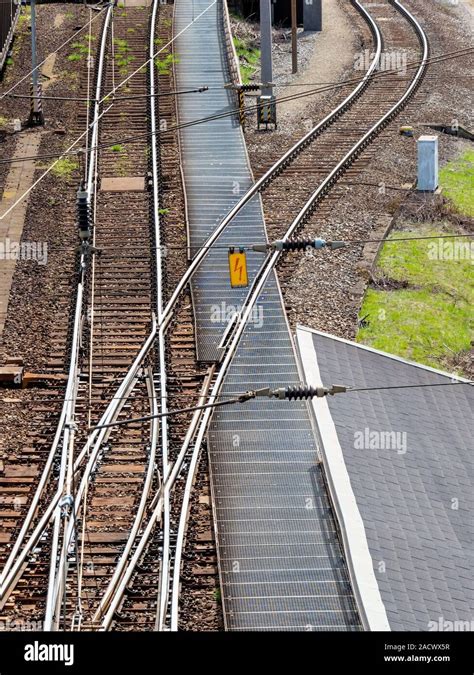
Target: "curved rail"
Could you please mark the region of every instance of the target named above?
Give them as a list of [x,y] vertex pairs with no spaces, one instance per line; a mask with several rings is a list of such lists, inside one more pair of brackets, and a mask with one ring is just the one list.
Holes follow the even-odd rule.
[[[65,497],[72,497],[73,450],[74,442],[74,417],[78,384],[78,365],[83,306],[83,296],[86,277],[86,255],[84,250],[81,254],[81,280],[78,287],[73,335],[73,344],[70,369],[66,394],[66,411],[64,423],[64,432],[59,485],[63,492],[66,487]],[[71,508],[63,514],[59,508],[55,516],[47,600],[44,627],[45,631],[57,629],[59,620],[57,613],[58,605],[65,580],[62,572],[61,561],[66,559],[67,553],[66,539],[64,538],[59,564],[57,557],[62,519],[65,530],[71,514]],[[90,146],[91,150],[88,163],[86,189],[88,203],[91,205],[94,198],[97,180],[96,165],[100,112],[100,103],[104,72],[104,66],[111,19],[114,6],[110,6],[105,16],[102,33],[98,64]],[[65,484],[66,471],[69,478]]]
[[[420,84],[425,74],[429,52],[428,40],[421,26],[409,11],[397,0],[389,0],[412,24],[419,39],[422,49],[422,61],[409,87],[399,101],[371,127],[369,131],[352,147],[318,187],[290,225],[282,238],[285,242],[292,237],[300,226],[306,221],[319,201],[374,138],[393,118],[401,110]],[[216,401],[228,369],[237,350],[241,338],[256,302],[281,255],[281,251],[276,251],[268,255],[261,268],[246,299],[236,323],[223,361],[207,403],[212,403]],[[204,413],[194,447],[192,463],[195,468],[213,410],[209,407]],[[172,615],[172,630],[177,630],[178,597],[179,589],[179,567],[176,560],[176,575],[173,586]],[[184,505],[185,500],[189,501],[193,481],[190,470],[188,477],[181,518],[186,520],[187,514]],[[351,574],[358,605],[363,621],[366,614],[354,575]],[[185,528],[180,525],[180,537],[184,536]]]
[[[161,234],[160,228],[159,169],[158,138],[156,133],[157,127],[156,100],[156,74],[153,57],[154,53],[154,38],[156,30],[159,0],[154,0],[150,23],[149,54],[150,123],[151,127],[152,199],[153,226],[156,256],[155,278],[156,290],[156,310],[159,322],[162,316],[163,308],[163,284]],[[152,422],[151,436],[152,440],[147,477],[135,520],[124,550],[115,568],[112,578],[93,618],[93,623],[97,623],[107,609],[123,574],[127,561],[140,528],[145,512],[147,500],[151,489],[159,431],[159,421],[157,417]],[[165,353],[165,334],[161,328],[158,332],[158,356],[160,380],[160,410],[165,413],[167,409],[167,379]],[[166,417],[161,420],[161,443],[163,474],[160,480],[165,481],[169,471],[168,452],[168,425]],[[154,392],[153,403],[153,414],[157,415],[158,411],[156,391]],[[169,514],[169,499],[165,504],[166,511],[166,506]],[[163,561],[167,552],[163,548]]]
[[[365,76],[348,96],[330,113],[279,159],[272,168],[253,185],[226,216],[196,255],[175,290],[163,313],[163,324],[159,330],[165,330],[169,323],[172,311],[182,292],[208,253],[210,248],[233,219],[250,200],[256,194],[271,180],[275,177],[313,140],[318,136],[357,100],[370,81],[379,61],[382,48],[382,37],[377,25],[370,15],[357,0],[351,0],[366,20],[374,37],[375,42],[374,57]],[[174,573],[171,590],[167,586],[170,570],[165,570],[161,577],[159,597],[159,615],[157,623],[159,631],[165,629],[165,610],[169,596],[171,596],[171,626],[174,631],[177,626],[177,599],[179,591],[179,572],[191,489],[198,458],[193,455],[190,464],[178,532],[178,539],[174,562]],[[111,624],[113,613],[117,607],[125,586],[121,585],[115,591],[114,600],[111,604],[104,620],[103,626],[106,630]],[[160,498],[160,505],[166,504],[174,480],[164,479]],[[169,545],[166,535],[167,527],[165,517],[164,534],[164,549],[166,553],[162,558],[166,561]],[[202,422],[203,415],[201,414],[192,419],[195,427]],[[125,578],[130,579],[133,570],[129,566]],[[143,551],[144,545],[141,541],[139,550]],[[137,562],[139,558],[134,556],[133,561]],[[153,522],[159,517],[155,514]],[[151,529],[147,531],[149,537]]]
[[[350,0],[368,23],[376,42],[374,57],[365,76],[348,96],[330,113],[291,148],[252,186],[226,216],[197,253],[173,293],[162,313],[158,325],[154,318],[152,330],[142,349],[129,370],[103,415],[98,426],[115,421],[123,405],[125,392],[129,392],[133,382],[144,359],[153,345],[157,330],[165,332],[172,317],[174,308],[183,292],[214,244],[229,224],[245,205],[289,164],[317,137],[357,100],[369,83],[378,64],[382,48],[382,39],[377,25],[365,8],[356,0]],[[26,544],[19,555],[19,550],[33,519],[37,506],[30,510],[33,515],[24,522],[21,540],[17,541],[17,546],[10,556],[2,580],[2,590],[5,586],[9,594],[21,573],[21,568],[47,526],[54,510],[60,500],[62,494],[56,493]],[[111,431],[102,429],[93,431],[74,464],[74,474],[78,471],[84,459],[88,457],[88,469],[85,473],[89,475],[97,459],[101,445]],[[83,494],[84,481],[81,481],[80,494]],[[61,415],[60,425],[64,425],[65,416]],[[55,453],[50,453],[52,463]]]

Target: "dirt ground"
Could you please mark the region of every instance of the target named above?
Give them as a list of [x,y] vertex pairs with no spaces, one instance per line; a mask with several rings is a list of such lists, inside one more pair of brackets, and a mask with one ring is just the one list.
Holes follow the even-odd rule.
[[[335,202],[330,218],[319,218],[316,211],[313,220],[298,233],[302,236],[322,236],[328,239],[348,238],[363,239],[372,234],[380,221],[393,218],[399,207],[402,193],[397,191],[402,185],[413,184],[416,174],[416,149],[399,134],[399,124],[413,124],[416,138],[431,131],[423,124],[456,119],[468,129],[473,127],[473,83],[471,55],[432,64],[416,96],[400,115],[379,137],[374,146],[377,150],[376,157],[358,177],[358,182],[345,189],[344,198]],[[363,295],[364,281],[359,271],[362,249],[353,248],[333,258],[322,256],[295,260],[291,275],[282,281],[282,290],[293,329],[298,323],[353,340],[358,326],[358,312]],[[468,14],[474,19],[474,1],[459,0],[459,5],[453,5],[447,0],[403,0],[407,6],[420,21],[429,36],[432,57],[472,46],[472,24]],[[251,119],[246,134],[252,166],[259,175],[308,129],[297,114],[284,117],[279,107],[279,126],[276,132],[258,134]],[[346,55],[346,47],[352,54],[371,45],[361,43],[361,23],[351,10],[351,41],[347,40],[339,64],[339,78],[343,79],[344,71],[353,75],[353,60]],[[317,122],[333,108],[343,95],[339,89],[331,92],[300,100],[307,101],[306,117]],[[439,134],[440,165],[472,147],[471,142]],[[339,59],[340,48],[333,45],[331,53],[335,62]],[[343,13],[348,4],[343,0],[333,0]],[[389,187],[384,195],[380,194],[377,187],[382,182]],[[318,49],[312,60],[327,63],[325,56],[320,59]],[[272,208],[263,193],[264,208]],[[324,31],[332,30],[326,16]],[[450,364],[439,364],[447,370]]]
[[[339,81],[343,72],[353,64],[354,44],[355,37],[346,13],[338,0],[323,0],[324,30],[320,33],[313,33],[314,38],[312,51],[309,61],[305,66],[303,70],[291,79],[291,88],[290,92],[293,96],[304,92],[311,88],[307,85],[320,84]],[[289,115],[299,117],[306,115],[307,103],[305,97],[282,103],[279,109],[281,116],[285,117]],[[277,96],[289,94],[289,88],[277,87]],[[299,36],[301,40],[304,33]]]

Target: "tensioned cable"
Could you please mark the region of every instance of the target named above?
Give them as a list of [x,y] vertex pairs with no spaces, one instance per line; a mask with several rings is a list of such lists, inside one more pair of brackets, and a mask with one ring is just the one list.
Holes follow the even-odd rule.
[[[369,243],[392,243],[410,241],[437,240],[466,238],[470,238],[474,237],[474,232],[470,232],[463,234],[457,234],[405,237],[390,239],[386,238],[378,239],[337,239],[342,243],[350,245],[357,245]],[[262,251],[253,251],[252,245],[235,243],[235,244],[202,246],[182,245],[168,245],[164,244],[157,247],[146,247],[146,255],[149,250],[186,250],[191,249],[196,252],[200,250],[223,250],[228,251],[231,247],[237,251],[244,251],[262,253]],[[127,255],[123,253],[123,248],[101,248],[101,254],[112,254],[121,253],[121,259],[137,259],[136,255]],[[70,247],[48,247],[47,252],[54,252],[71,251]],[[33,258],[26,260],[22,260],[20,256],[16,262],[36,262]],[[267,245],[271,249],[271,243]]]
[[89,26],[106,10],[107,6],[103,7],[95,17],[89,22],[76,31],[64,42],[56,49],[48,54],[43,61],[40,62],[35,68],[30,71],[24,76],[6,92],[0,95],[0,101],[7,96],[24,81],[30,77],[34,71],[41,67],[46,61],[50,57],[58,52],[72,40],[76,38],[83,30]]
[[[131,143],[145,140],[154,135],[161,136],[182,129],[217,120],[233,116],[239,112],[240,108],[233,108],[225,112],[218,113],[184,123],[175,125],[165,130],[123,138],[103,144],[99,144],[94,148],[90,148],[89,152],[95,149],[103,149],[112,147],[113,145]],[[61,158],[69,154],[74,155],[80,154],[84,152],[84,148],[79,148],[75,150],[68,150],[61,153],[53,153],[28,157],[5,159],[7,160],[0,160],[0,164],[10,164],[16,162],[22,162],[32,160]],[[301,93],[276,98],[276,103],[279,104],[311,96],[338,88],[346,85],[342,84],[333,87],[316,89]],[[252,111],[258,110],[261,106],[259,103],[251,106],[246,106],[245,110],[247,114]],[[393,73],[386,71],[381,73],[373,75],[372,79],[386,77]],[[442,60],[447,60],[453,58],[458,58],[467,54],[461,54],[454,52]],[[431,59],[427,59],[427,64],[431,64],[442,57],[438,56]],[[112,92],[101,99],[104,100],[111,96]],[[115,88],[117,89],[127,80],[125,80]],[[470,52],[474,50],[474,48],[469,48]],[[81,139],[77,139],[74,145]],[[359,82],[358,78],[355,82]]]
[[[153,419],[166,417],[184,413],[236,404],[256,399],[256,395],[254,391],[247,391],[238,396],[225,401],[218,401],[200,406],[196,406],[180,409],[171,410],[167,412],[153,415],[117,421],[91,428],[90,431],[131,424],[145,422],[149,421]],[[438,387],[443,386],[474,385],[474,381],[468,381],[466,382],[456,382],[410,385],[398,385],[382,387],[355,388],[347,387],[346,391],[342,393],[390,390],[394,390],[410,388],[415,388]],[[278,400],[275,397],[271,400]]]

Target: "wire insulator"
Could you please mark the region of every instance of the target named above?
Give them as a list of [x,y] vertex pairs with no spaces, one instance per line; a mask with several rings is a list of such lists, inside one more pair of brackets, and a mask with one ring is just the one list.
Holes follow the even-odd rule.
[[327,392],[324,388],[320,387],[315,388],[310,386],[294,386],[290,387],[286,387],[284,391],[284,397],[289,400],[308,399],[324,396]]
[[323,239],[313,239],[295,238],[290,240],[278,240],[273,242],[272,246],[277,250],[292,251],[305,250],[309,248],[313,248],[318,249],[322,248],[326,246],[326,241]]

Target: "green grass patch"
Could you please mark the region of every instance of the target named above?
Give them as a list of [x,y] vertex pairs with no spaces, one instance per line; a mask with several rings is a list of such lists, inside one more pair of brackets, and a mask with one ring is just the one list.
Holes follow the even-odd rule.
[[179,58],[177,55],[170,53],[164,53],[164,55],[156,57],[154,61],[158,71],[158,75],[169,75],[172,65],[179,62]]
[[399,231],[392,233],[389,239],[434,235],[433,239],[384,244],[377,266],[377,275],[391,280],[408,282],[409,287],[397,290],[380,290],[370,287],[365,296],[360,314],[369,324],[359,330],[357,341],[387,352],[434,367],[443,367],[443,363],[455,354],[468,350],[473,336],[474,271],[471,238],[439,239],[439,236],[457,233],[442,223],[438,227],[432,226],[418,227],[416,231]]
[[115,62],[119,69],[120,74],[125,75],[128,73],[128,66],[136,59],[128,53],[132,50],[131,49],[126,40],[121,38],[114,38],[115,52]]
[[89,51],[89,45],[90,41],[94,41],[96,39],[94,35],[90,34],[86,34],[78,41],[73,42],[71,45],[72,52],[67,56],[68,60],[73,62],[81,60],[84,57],[88,55]]
[[250,80],[257,70],[259,66],[261,55],[260,50],[248,45],[245,41],[235,36],[233,39],[234,44],[240,64],[240,71],[243,84],[248,84]]
[[23,7],[22,8],[21,13],[18,19],[18,28],[22,28],[30,24],[31,10],[30,6],[25,6]]
[[112,146],[111,147],[112,152],[119,153],[123,152],[124,150],[124,146],[120,144],[116,144]]
[[469,216],[474,217],[474,150],[467,150],[461,157],[456,160],[450,162],[441,169],[439,176],[440,186],[444,188],[444,193],[452,202],[457,211]]
[[56,164],[52,167],[51,172],[55,177],[66,179],[70,178],[74,170],[76,170],[79,166],[77,161],[67,157],[65,157],[58,160]]

